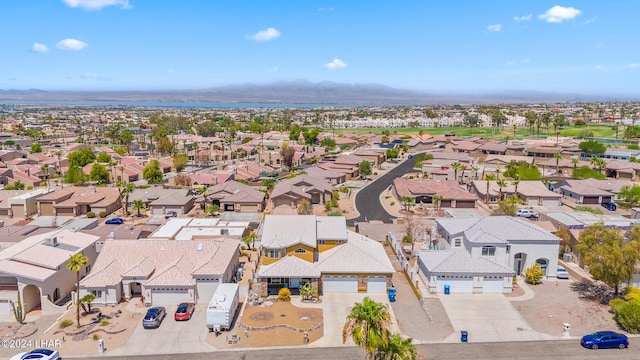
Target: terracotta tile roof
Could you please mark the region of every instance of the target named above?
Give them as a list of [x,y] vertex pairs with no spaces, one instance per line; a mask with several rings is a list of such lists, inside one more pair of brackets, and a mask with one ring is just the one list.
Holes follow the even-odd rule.
[[436,195],[443,196],[443,200],[475,200],[478,198],[475,195],[468,192],[459,185],[457,181],[453,180],[416,179],[412,180],[408,179],[396,178],[394,181],[394,186],[399,197],[431,196]]

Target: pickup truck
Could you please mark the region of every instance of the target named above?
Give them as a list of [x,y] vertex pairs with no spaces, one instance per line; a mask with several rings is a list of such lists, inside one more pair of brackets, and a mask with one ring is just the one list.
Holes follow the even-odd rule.
[[533,219],[537,219],[539,215],[535,211],[527,209],[519,209],[516,214],[518,216]]

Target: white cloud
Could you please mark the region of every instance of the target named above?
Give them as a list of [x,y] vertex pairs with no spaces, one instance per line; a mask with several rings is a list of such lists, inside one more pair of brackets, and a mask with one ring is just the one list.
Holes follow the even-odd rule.
[[342,61],[342,60],[338,58],[334,58],[333,61],[323,65],[326,69],[333,70],[347,67],[347,64]]
[[588,25],[596,22],[596,18],[595,17],[590,19],[582,23],[582,25]]
[[528,21],[532,18],[532,14],[528,14],[528,15],[521,16],[517,16],[512,19],[515,21]]
[[43,44],[36,42],[31,46],[32,51],[41,53],[46,52],[49,50],[47,46]]
[[640,64],[636,63],[635,63],[628,64],[628,67],[631,68],[635,68],[640,67]]
[[547,22],[556,23],[560,23],[565,20],[569,20],[574,18],[581,14],[581,11],[572,7],[565,7],[556,5],[546,11],[545,13],[538,16],[541,19]]
[[110,81],[112,80],[112,78],[106,75],[93,73],[85,73],[80,75],[80,78],[90,80]]
[[277,29],[273,28],[266,28],[268,29],[258,31],[257,33],[248,37],[256,41],[268,41],[274,39],[279,38],[281,34]]
[[501,30],[502,26],[501,24],[495,24],[487,26],[487,30],[489,30],[491,32],[499,32]]
[[59,49],[64,50],[69,50],[78,51],[83,49],[88,46],[88,44],[79,40],[73,39],[64,39],[57,43],[56,47]]
[[119,6],[123,9],[131,9],[132,7],[128,0],[62,0],[66,5],[72,8],[82,8],[86,10],[99,10],[104,7],[113,6]]

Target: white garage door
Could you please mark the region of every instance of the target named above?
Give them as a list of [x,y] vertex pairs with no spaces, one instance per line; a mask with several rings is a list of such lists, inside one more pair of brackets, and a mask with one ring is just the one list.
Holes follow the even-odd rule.
[[323,276],[323,292],[328,293],[358,293],[358,285],[357,276]]
[[186,302],[193,301],[189,296],[188,289],[184,288],[171,288],[167,289],[152,289],[152,298],[151,300],[153,305],[176,305],[182,302]]
[[538,205],[539,198],[537,197],[528,197],[527,200],[527,205],[531,206],[535,206]]
[[483,293],[503,293],[503,278],[501,277],[496,278],[494,277],[484,277],[483,282]]
[[473,282],[471,277],[438,277],[438,291],[444,294],[444,286],[449,284],[451,293],[472,293]]
[[197,280],[197,296],[198,294],[197,303],[204,303],[208,304],[211,300],[213,295],[219,284],[219,281],[211,281]]
[[386,277],[382,276],[383,277],[374,277],[370,276],[367,280],[367,293],[386,293],[387,289],[386,281]]
[[0,316],[9,315],[11,314],[11,307],[8,299],[0,299]]
[[153,212],[152,210],[153,215],[162,215],[164,214],[164,210],[163,207],[153,207]]
[[553,198],[551,199],[543,199],[543,206],[557,206],[559,205],[559,201],[557,198]]
[[167,208],[166,206],[166,211],[172,211],[176,212],[177,215],[182,215],[182,207],[178,206],[176,207],[168,206]]

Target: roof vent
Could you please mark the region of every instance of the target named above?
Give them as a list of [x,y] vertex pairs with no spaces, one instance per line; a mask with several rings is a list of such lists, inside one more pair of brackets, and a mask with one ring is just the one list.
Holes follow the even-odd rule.
[[197,247],[197,251],[202,251],[203,249],[203,243],[198,243]]

